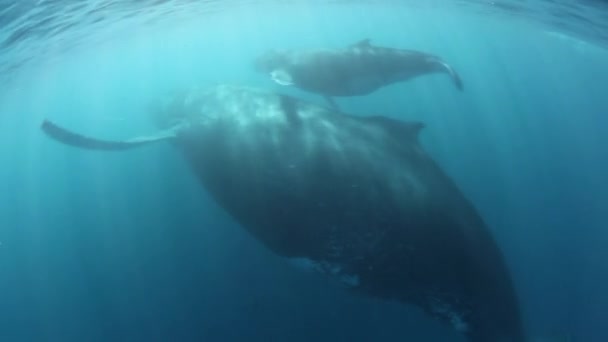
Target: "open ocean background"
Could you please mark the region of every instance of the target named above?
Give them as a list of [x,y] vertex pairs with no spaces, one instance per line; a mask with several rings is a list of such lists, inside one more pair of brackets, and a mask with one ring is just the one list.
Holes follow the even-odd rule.
[[445,75],[425,76],[406,83],[390,86],[368,96],[336,100],[345,111],[363,115],[380,114],[426,122],[421,138],[425,148],[474,203],[496,236],[512,270],[530,335],[570,335],[575,342],[608,342],[608,4],[604,1],[188,1],[0,0],[0,342],[40,341],[464,341],[452,331],[411,307],[354,296],[321,276],[300,271],[264,249],[211,200],[178,153],[166,143],[115,154],[82,151],[62,146],[43,136],[38,127],[43,118],[51,118],[75,130],[112,139],[154,133],[146,105],[156,97],[183,85],[234,83],[273,89],[323,104],[318,96],[280,87],[252,69],[253,58],[270,48],[342,47],[368,37],[378,45],[425,51],[441,56],[461,74],[466,90],[458,93]]

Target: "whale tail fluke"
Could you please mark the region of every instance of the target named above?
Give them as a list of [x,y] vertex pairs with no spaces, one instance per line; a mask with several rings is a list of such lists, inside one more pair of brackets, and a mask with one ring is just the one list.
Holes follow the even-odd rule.
[[175,133],[171,131],[165,132],[155,136],[145,137],[140,137],[128,140],[106,140],[85,136],[74,132],[57,125],[49,120],[44,120],[41,125],[42,131],[48,136],[54,140],[70,146],[92,150],[120,151],[133,148],[148,144],[170,139],[175,137]]
[[446,63],[442,61],[439,61],[443,68],[449,75],[452,79],[453,82],[458,89],[458,90],[463,91],[464,89],[463,83],[458,73],[450,66]]

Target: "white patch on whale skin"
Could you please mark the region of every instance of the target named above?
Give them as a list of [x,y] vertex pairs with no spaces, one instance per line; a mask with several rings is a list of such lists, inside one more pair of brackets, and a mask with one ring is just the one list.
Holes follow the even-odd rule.
[[558,32],[554,31],[546,31],[544,32],[549,38],[556,39],[570,45],[573,48],[578,52],[582,53],[593,52],[589,50],[595,49],[599,52],[607,52],[606,48],[590,42],[579,39],[575,37]]
[[306,258],[289,258],[288,260],[291,265],[294,266],[299,269],[307,271],[317,271],[317,267],[318,267],[314,261],[310,259]]
[[282,69],[276,69],[276,70],[271,71],[270,76],[274,82],[275,81],[278,84],[285,86],[290,86],[294,84],[293,82],[293,78],[291,76],[286,70]]
[[316,272],[333,277],[340,281],[343,284],[349,287],[353,288],[358,286],[360,282],[359,276],[357,275],[344,273],[341,266],[334,264],[326,262],[317,262],[312,260],[308,258],[289,258],[288,260],[290,264],[291,264],[297,268],[309,272]]
[[351,287],[355,287],[359,285],[359,277],[356,275],[344,275],[340,277],[340,279],[344,284],[349,286]]
[[468,324],[464,321],[460,315],[454,314],[451,318],[450,320],[455,330],[459,332],[464,333],[468,331]]
[[443,302],[437,298],[433,298],[431,304],[431,311],[435,314],[441,316],[449,321],[453,328],[457,331],[461,333],[465,333],[469,330],[469,326],[465,321],[462,315],[451,307],[448,303]]

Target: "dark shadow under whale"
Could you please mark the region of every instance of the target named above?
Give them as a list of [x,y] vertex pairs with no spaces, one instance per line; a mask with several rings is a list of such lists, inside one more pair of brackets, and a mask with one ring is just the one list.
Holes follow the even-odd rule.
[[343,96],[357,96],[369,94],[382,87],[432,73],[444,73],[450,76],[451,80],[459,90],[463,90],[463,84],[461,78],[455,70],[439,57],[418,51],[383,47],[372,45],[369,39],[338,49],[280,50],[269,51],[255,59],[255,66],[257,70],[268,74],[277,83],[283,85],[291,85],[304,90],[322,95],[335,107],[332,97]]
[[184,156],[204,186],[224,209],[262,244],[282,257],[305,260],[319,271],[336,278],[354,292],[415,305],[466,335],[471,342],[525,342],[517,298],[507,266],[500,250],[487,227],[470,202],[418,143],[418,135],[424,124],[417,122],[405,122],[381,116],[365,117],[342,114],[284,95],[248,88],[232,86],[218,86],[213,88],[189,90],[160,104],[156,114],[164,133],[155,136],[127,141],[100,140],[75,133],[45,120],[41,128],[50,137],[67,145],[96,150],[123,150],[161,141],[171,142]]

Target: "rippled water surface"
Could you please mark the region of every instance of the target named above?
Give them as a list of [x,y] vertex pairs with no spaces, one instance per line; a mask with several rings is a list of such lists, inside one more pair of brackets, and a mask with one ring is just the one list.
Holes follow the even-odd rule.
[[294,16],[303,6],[342,5],[346,11],[347,6],[354,4],[363,4],[381,6],[394,6],[398,10],[407,10],[413,8],[421,8],[442,10],[449,9],[468,11],[485,16],[494,16],[498,19],[506,16],[542,25],[549,30],[608,47],[608,4],[598,0],[577,1],[571,0],[560,1],[548,0],[525,1],[521,0],[502,1],[456,0],[439,0],[425,1],[413,0],[372,2],[368,1],[237,1],[231,0],[223,1],[153,0],[129,1],[73,1],[27,0],[21,1],[1,0],[0,5],[0,48],[2,52],[0,59],[0,74],[13,71],[25,63],[39,59],[48,54],[62,53],[79,44],[85,44],[94,37],[100,35],[107,35],[121,27],[142,29],[162,21],[175,22],[194,19],[202,21],[214,14],[234,10],[253,11],[260,5],[293,6]]

